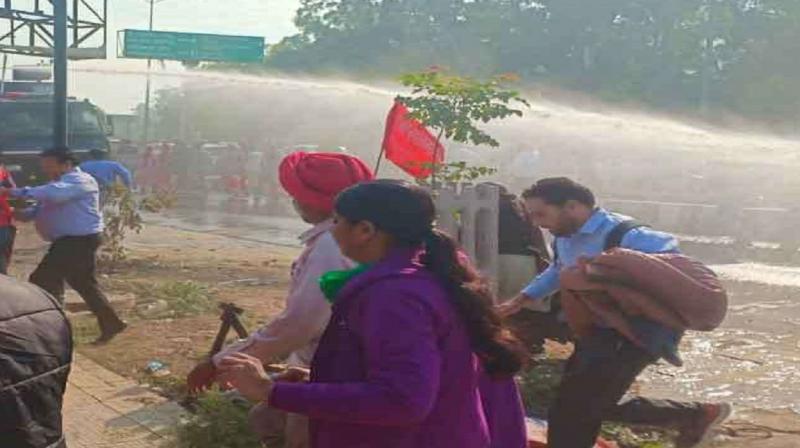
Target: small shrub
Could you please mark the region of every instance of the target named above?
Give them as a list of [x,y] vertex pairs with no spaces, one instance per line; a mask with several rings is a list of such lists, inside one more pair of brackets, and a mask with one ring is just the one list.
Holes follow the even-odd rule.
[[130,191],[121,185],[116,185],[107,191],[103,207],[104,228],[104,242],[100,252],[100,258],[104,263],[112,265],[119,263],[126,258],[126,250],[124,244],[125,238],[130,231],[137,233],[141,231],[143,222],[135,199]]
[[143,219],[139,211],[159,212],[175,206],[175,195],[167,192],[157,192],[142,199],[138,202],[132,192],[121,184],[116,184],[105,193],[103,208],[103,215],[105,228],[104,233],[104,243],[100,252],[100,259],[107,265],[114,266],[126,259],[127,253],[124,242],[129,232],[139,233],[143,227]]
[[212,299],[208,288],[193,281],[180,281],[168,283],[160,287],[158,295],[167,300],[170,305],[170,310],[177,316],[183,316],[192,315],[212,310],[215,304]]
[[191,416],[180,425],[177,430],[173,448],[260,448],[261,444],[257,437],[249,427],[248,422],[249,404],[235,401],[218,392],[209,392],[201,397],[196,404],[195,414]]

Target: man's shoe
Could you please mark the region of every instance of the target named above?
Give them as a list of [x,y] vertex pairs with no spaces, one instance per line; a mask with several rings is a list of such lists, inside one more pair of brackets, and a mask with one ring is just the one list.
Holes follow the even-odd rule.
[[121,322],[110,329],[104,330],[98,338],[93,344],[96,345],[100,345],[105,344],[109,342],[116,336],[126,330],[128,327],[127,323],[123,322]]
[[714,430],[730,417],[733,413],[733,409],[731,405],[726,403],[720,404],[707,404],[703,406],[701,415],[685,426],[681,428],[680,433],[676,441],[676,448],[694,448],[702,445],[709,440],[714,434]]

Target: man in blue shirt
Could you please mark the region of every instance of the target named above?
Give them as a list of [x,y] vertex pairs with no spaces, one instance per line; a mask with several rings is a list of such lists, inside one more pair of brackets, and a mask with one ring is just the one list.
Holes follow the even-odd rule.
[[[633,344],[612,329],[597,327],[591,337],[576,341],[574,353],[568,362],[557,397],[549,413],[550,420],[548,446],[552,448],[593,448],[603,421],[607,420],[637,424],[674,428],[679,431],[678,447],[696,447],[710,434],[712,429],[727,418],[731,412],[730,405],[691,403],[635,398],[623,403],[619,402],[642,371],[658,359],[653,354]],[[551,232],[555,238],[555,262],[516,297],[497,309],[504,316],[517,313],[528,303],[542,300],[558,291],[561,270],[576,265],[581,258],[590,258],[603,252],[610,237],[620,223],[632,219],[597,208],[594,195],[589,189],[567,178],[542,179],[523,194],[535,224]],[[673,253],[678,251],[678,243],[674,236],[647,228],[631,226],[618,243],[620,247],[647,253]]]
[[99,187],[93,177],[76,167],[74,156],[65,149],[47,150],[41,154],[41,169],[52,181],[44,186],[6,189],[0,187],[0,197],[7,192],[13,197],[36,201],[34,206],[18,213],[18,218],[23,221],[34,221],[37,231],[43,239],[52,243],[45,257],[30,277],[30,281],[51,294],[63,304],[64,298],[64,282],[68,283],[81,296],[98,319],[101,331],[99,343],[107,342],[126,328],[126,324],[120,319],[101,290],[96,277],[96,254],[101,242],[101,235],[104,229],[103,219],[99,206]]

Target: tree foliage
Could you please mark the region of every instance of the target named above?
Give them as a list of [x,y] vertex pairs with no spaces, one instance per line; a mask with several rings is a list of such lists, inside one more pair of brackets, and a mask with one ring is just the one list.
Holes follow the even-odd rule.
[[482,78],[494,73],[515,72],[527,80],[545,82],[598,95],[611,100],[637,101],[665,108],[684,109],[715,108],[758,117],[795,120],[800,113],[798,102],[800,61],[800,1],[789,0],[536,0],[302,0],[295,20],[300,32],[274,47],[266,64],[276,69],[385,75],[439,64],[458,72]]
[[[481,81],[452,74],[439,68],[434,67],[423,72],[406,74],[401,77],[402,84],[412,89],[410,96],[400,96],[396,99],[408,108],[410,116],[436,132],[438,144],[445,139],[453,142],[478,146],[485,145],[496,148],[501,144],[485,131],[477,127],[479,123],[488,123],[494,120],[523,115],[522,110],[513,108],[514,105],[529,106],[529,104],[518,92],[504,88],[504,83],[516,79],[513,75],[496,76],[487,81]],[[431,181],[434,186],[439,182],[451,183],[470,182],[484,176],[493,174],[496,170],[488,167],[473,167],[462,161],[447,163],[436,163],[431,168]]]
[[432,69],[424,72],[402,75],[401,80],[404,86],[412,88],[411,96],[401,96],[396,98],[409,109],[411,117],[416,119],[438,132],[441,137],[460,143],[469,143],[477,146],[486,145],[496,147],[500,144],[487,133],[477,127],[475,123],[487,123],[493,120],[506,118],[512,116],[522,116],[522,110],[509,107],[515,103],[528,106],[528,102],[515,91],[504,89],[502,83],[511,79],[509,76],[497,77],[484,82],[454,75],[438,69]]

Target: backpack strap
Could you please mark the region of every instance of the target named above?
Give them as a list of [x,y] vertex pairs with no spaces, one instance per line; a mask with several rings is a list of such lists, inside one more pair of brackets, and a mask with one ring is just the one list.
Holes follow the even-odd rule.
[[[607,236],[604,245],[604,251],[620,247],[623,239],[629,232],[637,228],[650,227],[649,225],[634,219],[623,221],[616,225]],[[559,258],[556,239],[552,243],[551,247],[553,255],[552,260],[553,264],[557,262]]]
[[620,247],[625,236],[631,231],[638,228],[649,227],[648,225],[639,221],[633,219],[629,220],[623,221],[616,225],[607,236],[604,246],[604,250],[606,251],[611,249]]

